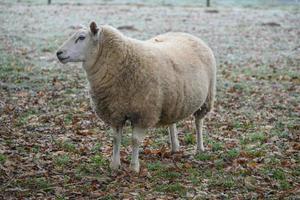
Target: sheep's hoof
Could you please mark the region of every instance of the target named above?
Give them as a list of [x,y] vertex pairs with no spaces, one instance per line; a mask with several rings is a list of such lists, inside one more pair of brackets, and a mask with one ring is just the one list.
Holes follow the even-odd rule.
[[205,151],[204,147],[202,146],[198,147],[197,148],[196,154],[197,153],[201,153]]
[[170,146],[171,148],[171,153],[174,153],[179,152],[180,148],[179,142],[176,142],[172,144],[172,142]]
[[118,170],[120,167],[120,162],[113,162],[113,160],[110,164],[110,168],[113,170]]
[[172,155],[173,154],[179,152],[180,151],[180,147],[179,146],[177,147],[173,147],[171,150]]
[[138,163],[131,163],[130,166],[131,170],[136,173],[139,173],[140,169],[140,164]]

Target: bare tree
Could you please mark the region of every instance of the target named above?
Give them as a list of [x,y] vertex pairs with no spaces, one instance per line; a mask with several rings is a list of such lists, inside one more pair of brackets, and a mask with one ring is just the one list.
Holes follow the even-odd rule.
[[210,0],[207,0],[206,2],[206,6],[209,7],[210,7]]

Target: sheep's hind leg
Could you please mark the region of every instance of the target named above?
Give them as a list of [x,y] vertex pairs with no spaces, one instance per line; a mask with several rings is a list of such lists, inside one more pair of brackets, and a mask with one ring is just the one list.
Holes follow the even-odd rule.
[[197,152],[202,152],[204,151],[203,138],[203,124],[204,118],[195,117],[196,131],[197,148]]
[[135,127],[133,128],[132,141],[132,157],[130,166],[132,170],[138,173],[140,169],[139,156],[139,146],[141,142],[142,142],[145,136],[146,129]]
[[173,153],[179,151],[180,146],[179,143],[177,129],[176,130],[176,125],[175,123],[171,125],[170,125],[168,129],[169,129],[169,136],[171,147],[172,154]]
[[119,168],[121,163],[120,162],[120,152],[121,140],[122,132],[122,128],[113,128],[113,149],[112,160],[110,165],[111,169],[115,170]]
[[194,114],[195,118],[196,132],[197,148],[197,152],[202,152],[204,151],[203,138],[203,123],[205,115],[211,110],[211,108],[210,104],[205,103],[201,108],[202,109],[197,110]]

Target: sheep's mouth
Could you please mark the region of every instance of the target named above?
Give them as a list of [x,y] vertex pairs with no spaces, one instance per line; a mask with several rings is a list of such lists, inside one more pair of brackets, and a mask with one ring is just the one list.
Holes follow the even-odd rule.
[[61,58],[63,57],[58,57],[59,61],[63,63],[68,59],[71,58],[69,56],[67,57]]

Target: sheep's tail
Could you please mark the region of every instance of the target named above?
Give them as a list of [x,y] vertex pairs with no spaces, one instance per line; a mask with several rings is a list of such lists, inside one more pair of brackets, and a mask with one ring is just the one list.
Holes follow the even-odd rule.
[[[204,103],[194,114],[194,115],[196,118],[200,118],[200,119],[204,118],[207,113],[208,113],[213,109],[215,96],[215,89],[213,88],[211,88],[206,99]],[[210,86],[213,87],[215,86]]]
[[209,111],[211,111],[213,109],[215,100],[216,88],[216,74],[215,74],[212,79],[210,84],[210,88],[209,93],[207,97],[208,107]]
[[216,64],[214,60],[213,61],[213,73],[214,73],[212,78],[210,82],[208,95],[207,95],[206,99],[204,103],[194,114],[195,117],[198,118],[202,118],[209,112],[213,109],[214,105],[216,90]]

